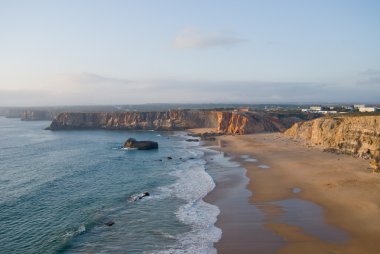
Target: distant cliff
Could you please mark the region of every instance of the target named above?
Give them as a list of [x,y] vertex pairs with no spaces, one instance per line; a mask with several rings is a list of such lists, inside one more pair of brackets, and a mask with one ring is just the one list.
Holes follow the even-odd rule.
[[53,120],[55,115],[57,115],[58,114],[51,111],[33,110],[28,110],[20,113],[20,117],[22,121],[36,121],[49,120]]
[[376,170],[379,170],[380,150],[380,116],[342,116],[340,117],[325,117],[316,119],[309,121],[296,123],[289,129],[285,133],[285,134],[293,137],[302,139],[313,145],[321,146],[327,150],[340,153],[349,154],[368,159],[372,158],[373,160],[371,164]]
[[48,129],[53,130],[82,129],[115,129],[119,130],[123,129],[146,130],[183,130],[191,128],[215,128],[216,131],[228,134],[245,134],[258,132],[275,131],[282,131],[286,129],[289,121],[295,121],[294,117],[281,119],[264,113],[223,111],[191,110],[171,110],[162,112],[127,112],[67,113],[61,113],[54,119]]
[[204,111],[180,110],[173,110],[175,111],[155,112],[106,112],[84,113],[61,113],[53,120],[49,128],[51,130],[78,129],[119,129],[152,130],[182,130],[188,128],[197,128],[198,126],[209,127],[215,126],[216,116]]

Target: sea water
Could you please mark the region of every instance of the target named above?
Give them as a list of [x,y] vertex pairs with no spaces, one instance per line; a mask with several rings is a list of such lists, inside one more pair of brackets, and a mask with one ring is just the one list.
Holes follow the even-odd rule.
[[[55,132],[44,130],[50,122],[23,122],[18,119],[0,118],[0,253],[216,253],[213,244],[221,237],[221,231],[213,225],[220,210],[215,206],[204,202],[202,198],[215,187],[214,181],[205,171],[205,161],[197,143],[185,142],[185,133],[170,133],[150,131],[109,131],[103,130],[59,131]],[[151,140],[159,142],[159,149],[144,151],[122,149],[121,145],[129,136],[141,140]],[[150,196],[132,201],[130,197],[143,192],[149,192]],[[112,226],[104,225],[108,222],[115,222]]]

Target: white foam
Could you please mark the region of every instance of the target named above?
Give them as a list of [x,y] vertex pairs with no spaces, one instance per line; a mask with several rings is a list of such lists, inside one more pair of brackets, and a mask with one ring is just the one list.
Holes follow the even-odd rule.
[[246,162],[257,162],[257,159],[253,158],[248,155],[241,155],[240,158],[244,160]]
[[124,150],[137,150],[137,148],[136,148],[135,148],[124,147],[120,149]]
[[[171,173],[179,179],[173,184],[165,187],[161,187],[159,191],[162,197],[170,195],[185,200],[186,204],[180,206],[176,213],[177,218],[182,222],[192,228],[189,232],[174,236],[178,241],[166,250],[160,251],[155,253],[165,254],[170,253],[180,254],[185,253],[216,253],[216,249],[212,245],[221,238],[222,231],[214,225],[220,212],[217,206],[207,203],[202,200],[216,185],[210,175],[205,170],[205,162],[202,158],[195,160],[187,160]],[[193,146],[190,142],[186,142],[187,151],[189,156],[199,158],[205,153],[198,149],[188,149]]]
[[220,164],[218,165],[223,165],[223,168],[234,168],[242,166],[238,163],[239,162],[233,161],[231,157],[225,157],[224,153],[219,153],[219,155],[216,155],[216,153],[213,157],[214,162]]
[[86,228],[84,224],[80,225],[76,232],[78,234],[80,234],[86,231]]
[[79,235],[85,232],[86,230],[86,228],[84,224],[81,224],[78,228],[77,230],[73,231],[66,232],[63,236],[64,239],[69,239],[77,235]]
[[257,167],[264,169],[269,169],[270,167],[270,166],[262,164],[263,165],[258,165]]
[[148,192],[140,192],[142,193],[137,193],[133,194],[128,198],[128,202],[134,202],[138,200],[140,200],[144,198],[145,199],[149,199],[150,195]]
[[173,172],[179,179],[173,186],[176,196],[189,202],[193,202],[202,198],[215,187],[215,185],[211,177],[206,173],[204,169],[204,165],[194,165],[187,169]]

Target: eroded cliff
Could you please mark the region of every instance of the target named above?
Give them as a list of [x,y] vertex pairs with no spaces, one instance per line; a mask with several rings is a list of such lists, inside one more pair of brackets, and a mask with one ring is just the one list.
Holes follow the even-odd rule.
[[214,113],[217,115],[217,125],[216,127],[220,133],[221,132],[229,134],[247,134],[261,132],[268,132],[281,131],[285,129],[285,127],[279,119],[271,116],[264,113],[242,112],[231,112],[219,111]]
[[115,129],[170,130],[182,130],[192,128],[214,128],[218,132],[229,134],[245,134],[270,131],[281,131],[285,129],[284,124],[277,118],[263,113],[247,112],[219,111],[187,110],[171,110],[163,112],[123,112],[101,113],[61,113],[55,118],[48,129],[53,130],[78,129]]
[[376,170],[380,169],[379,165],[380,157],[380,116],[343,116],[339,117],[325,117],[316,119],[309,121],[296,123],[284,133],[287,135],[295,138],[299,138],[306,141],[312,145],[320,146],[330,151],[352,155],[368,159],[372,159],[371,166]]
[[180,130],[188,128],[196,128],[199,126],[212,127],[216,124],[216,120],[210,112],[204,111],[180,110],[171,110],[173,111],[157,112],[129,112],[79,113],[60,113],[52,122],[49,129],[53,130],[72,129],[109,129],[160,130]]
[[29,110],[21,112],[20,117],[22,121],[38,121],[45,120],[43,121],[49,120],[53,120],[55,115],[57,115],[57,114],[51,111],[33,110]]

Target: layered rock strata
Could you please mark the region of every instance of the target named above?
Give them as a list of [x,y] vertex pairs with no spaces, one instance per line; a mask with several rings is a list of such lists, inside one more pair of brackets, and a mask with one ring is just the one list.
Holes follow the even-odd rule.
[[126,130],[130,129],[137,130],[183,130],[191,128],[214,128],[216,132],[231,134],[244,134],[271,131],[281,131],[286,128],[278,118],[268,115],[262,113],[246,112],[218,111],[186,110],[171,110],[163,112],[133,112],[89,113],[61,113],[54,119],[48,129],[53,130],[82,129],[109,129]]
[[380,116],[343,116],[339,117],[325,117],[316,119],[309,121],[296,123],[289,129],[284,134],[307,141],[310,144],[320,146],[329,151],[353,155],[367,159],[371,159],[371,166],[376,170],[380,170]]

